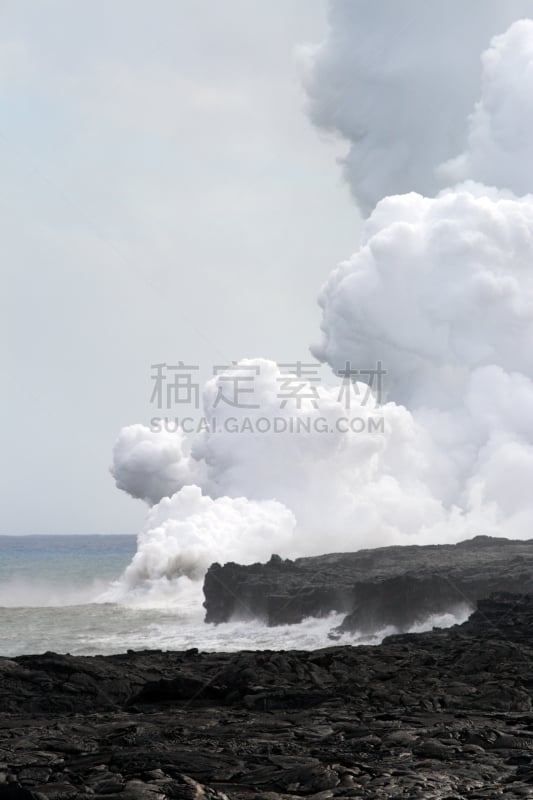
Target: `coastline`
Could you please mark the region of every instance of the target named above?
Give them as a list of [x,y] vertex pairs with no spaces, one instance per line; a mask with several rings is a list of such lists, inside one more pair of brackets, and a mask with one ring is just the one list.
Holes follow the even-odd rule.
[[111,656],[76,657],[51,653],[0,660],[0,798],[104,798],[227,797],[231,798],[356,797],[375,798],[532,797],[532,781],[533,597],[500,593],[484,601],[465,624],[428,633],[396,635],[375,646],[335,646],[315,651],[247,651],[219,653],[144,651]]

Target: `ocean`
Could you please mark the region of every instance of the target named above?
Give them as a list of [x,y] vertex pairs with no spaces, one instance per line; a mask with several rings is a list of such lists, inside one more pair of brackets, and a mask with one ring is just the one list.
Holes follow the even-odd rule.
[[[156,600],[150,595],[143,599],[137,594],[118,602],[106,601],[136,551],[136,536],[75,535],[71,536],[0,536],[0,655],[6,657],[49,651],[82,655],[121,653],[131,649],[181,650],[196,647],[205,651],[234,651],[246,649],[312,649],[334,645],[327,633],[342,620],[342,614],[320,619],[308,619],[298,625],[288,625],[270,628],[257,621],[237,621],[216,626],[203,623],[201,581],[189,591],[172,593],[172,586]],[[336,644],[377,644],[394,629],[386,629],[370,637],[345,636]],[[434,625],[447,626],[463,619],[444,614],[428,620],[416,630],[430,629]]]

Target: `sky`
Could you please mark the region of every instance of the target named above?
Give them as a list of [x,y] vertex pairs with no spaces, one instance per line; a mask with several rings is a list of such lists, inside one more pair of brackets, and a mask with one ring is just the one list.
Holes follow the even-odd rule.
[[117,490],[109,471],[114,442],[122,426],[152,418],[150,364],[181,361],[200,366],[200,376],[209,378],[213,365],[258,355],[280,361],[309,360],[308,346],[316,337],[321,315],[315,298],[333,266],[357,247],[362,223],[336,163],[346,149],[333,135],[320,134],[310,121],[302,81],[307,46],[325,38],[327,5],[320,0],[265,3],[253,0],[155,2],[120,0],[74,4],[61,0],[2,0],[0,9],[0,205],[2,293],[3,433],[1,476],[5,496],[0,534],[134,533],[139,529],[146,510]]

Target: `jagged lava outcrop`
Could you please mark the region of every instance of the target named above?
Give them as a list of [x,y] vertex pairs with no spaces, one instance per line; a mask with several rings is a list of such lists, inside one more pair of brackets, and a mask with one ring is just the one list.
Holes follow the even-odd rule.
[[373,632],[392,625],[402,632],[435,614],[454,612],[460,607],[474,609],[479,599],[495,592],[507,591],[525,593],[533,593],[533,540],[521,541],[477,535],[472,539],[453,545],[396,546],[288,560],[274,555],[268,563],[243,566],[235,563],[213,564],[206,575],[204,584],[206,623],[222,623],[234,618],[259,618],[271,626],[298,623],[309,616],[325,616],[332,612],[346,614],[338,632]]

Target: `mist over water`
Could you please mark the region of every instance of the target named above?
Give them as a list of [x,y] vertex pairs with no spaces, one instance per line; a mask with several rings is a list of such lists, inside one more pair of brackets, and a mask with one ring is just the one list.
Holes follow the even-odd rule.
[[0,536],[0,607],[5,608],[15,607],[19,608],[58,607],[83,604],[93,602],[122,571],[136,551],[136,536],[105,535],[93,536],[80,535],[68,536]]

